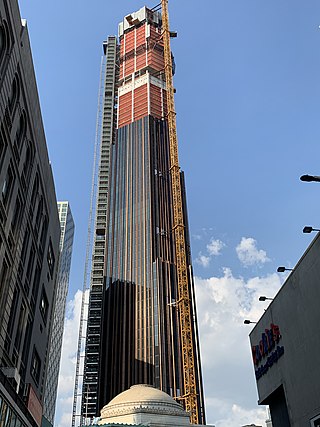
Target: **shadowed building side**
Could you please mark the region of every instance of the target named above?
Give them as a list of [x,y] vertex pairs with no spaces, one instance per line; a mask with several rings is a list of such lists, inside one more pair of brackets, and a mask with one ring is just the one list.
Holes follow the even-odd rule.
[[49,343],[56,287],[57,268],[59,256],[59,242],[60,230],[55,191],[51,167],[48,155],[34,71],[27,25],[25,20],[21,19],[17,0],[0,0],[0,198],[0,425],[15,425],[32,427],[41,426],[46,377],[49,355]]

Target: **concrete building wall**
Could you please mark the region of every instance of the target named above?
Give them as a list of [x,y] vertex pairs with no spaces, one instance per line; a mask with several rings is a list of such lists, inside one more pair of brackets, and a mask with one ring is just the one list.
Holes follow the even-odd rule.
[[[320,351],[320,335],[318,331],[320,322],[320,312],[319,308],[320,292],[319,280],[320,274],[320,236],[317,235],[270,305],[249,336],[255,357],[261,358],[255,366],[260,404],[270,404],[273,427],[288,425],[294,427],[309,426],[312,418],[320,414],[320,372],[318,358]],[[272,324],[279,326],[280,336],[271,349],[264,352],[263,347],[267,348],[268,340],[266,330],[270,330]],[[276,414],[285,419],[285,413],[284,406],[286,406],[289,420],[289,424],[279,424]]]

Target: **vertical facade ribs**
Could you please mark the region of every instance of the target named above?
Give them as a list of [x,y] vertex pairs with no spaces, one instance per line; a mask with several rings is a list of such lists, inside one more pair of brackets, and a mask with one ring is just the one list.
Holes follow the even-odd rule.
[[[109,111],[116,112],[115,138],[102,138],[97,211],[97,234],[94,247],[87,334],[82,404],[82,416],[89,418],[98,416],[102,407],[118,394],[132,385],[146,383],[154,386],[185,403],[184,363],[178,282],[179,270],[177,261],[175,216],[173,211],[174,191],[170,150],[162,20],[161,14],[145,7],[127,16],[119,26],[119,44],[112,38],[114,56],[108,51],[109,39],[105,49],[106,59],[106,81],[103,128],[115,122],[115,116],[108,116]],[[193,346],[197,410],[200,415],[200,422],[204,423],[203,395],[196,321],[195,304],[183,174],[177,168],[180,187],[181,213],[185,225],[181,229],[183,250],[185,254],[185,278],[189,294],[189,329]],[[100,178],[103,171],[102,152],[105,142],[108,146],[107,180],[102,182]],[[100,187],[106,189],[103,215],[99,209]],[[113,89],[107,91],[107,84],[112,81]],[[108,78],[108,71],[113,71],[112,78]],[[107,92],[112,97],[107,104]]]

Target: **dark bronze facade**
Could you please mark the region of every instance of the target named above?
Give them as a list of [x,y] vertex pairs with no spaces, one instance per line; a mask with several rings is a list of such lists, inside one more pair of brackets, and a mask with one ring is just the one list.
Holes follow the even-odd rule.
[[[115,65],[121,71],[114,75],[114,86],[118,88],[117,95],[114,100],[114,111],[118,116],[115,137],[111,142],[106,211],[106,228],[96,228],[95,248],[103,241],[105,251],[103,256],[104,288],[99,295],[95,279],[98,269],[93,268],[90,295],[82,407],[82,416],[89,418],[98,416],[102,407],[118,394],[134,384],[150,384],[177,398],[183,405],[183,378],[180,335],[179,304],[178,298],[173,227],[169,145],[166,115],[166,94],[163,70],[163,50],[160,45],[154,50],[156,37],[161,34],[161,15],[145,8],[137,13],[138,25],[121,26],[119,46]],[[185,230],[186,251],[188,255],[189,289],[192,301],[193,319],[192,330],[196,363],[198,405],[202,424],[205,419],[193,279],[188,226]],[[185,225],[187,218],[184,177],[181,172]],[[124,48],[134,41],[136,45],[135,53],[126,54]],[[132,75],[126,75],[129,66],[136,70]]]

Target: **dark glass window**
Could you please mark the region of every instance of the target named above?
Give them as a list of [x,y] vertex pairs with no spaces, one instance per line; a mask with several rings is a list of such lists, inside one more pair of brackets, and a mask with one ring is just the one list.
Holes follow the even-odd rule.
[[49,269],[51,277],[51,279],[53,278],[53,274],[55,262],[55,258],[54,256],[52,244],[51,239],[48,247],[47,258],[47,260]]
[[39,189],[39,177],[38,173],[37,173],[34,181],[32,193],[31,200],[31,204],[30,208],[32,211],[33,213],[34,204],[35,206],[36,199]]
[[3,400],[2,403],[0,410],[0,426],[6,426],[7,424],[8,419],[9,415],[9,407],[7,403]]
[[27,284],[28,288],[31,280],[33,268],[35,256],[35,249],[33,245],[32,246],[30,250],[28,264],[26,274]]
[[13,231],[20,227],[19,226],[21,216],[22,206],[21,198],[19,194],[18,195],[16,199],[16,202],[11,226]]
[[40,265],[37,264],[36,266],[33,283],[32,292],[33,302],[35,303],[37,300],[39,288],[40,278],[41,273],[41,269]]
[[10,422],[9,427],[17,427],[18,425],[17,423],[16,425],[17,417],[16,415],[14,411],[13,413],[12,411],[11,418]]
[[13,185],[14,177],[11,165],[9,165],[7,172],[7,174],[2,186],[2,199],[4,204],[8,204],[7,203],[9,199],[10,195]]
[[11,91],[9,99],[9,108],[11,113],[14,113],[14,111],[18,101],[20,92],[20,87],[19,78],[17,74],[16,74],[12,83]]
[[29,141],[27,146],[25,159],[23,169],[23,176],[25,180],[25,184],[28,185],[28,183],[30,175],[32,169],[33,157],[33,149],[31,141]]
[[6,141],[7,139],[3,125],[2,124],[0,131],[0,162],[1,162],[4,156],[6,145]]
[[23,263],[25,260],[28,246],[30,234],[30,230],[28,226],[25,231],[25,233],[23,243],[21,254],[21,262]]
[[34,346],[33,353],[31,367],[30,371],[32,376],[36,383],[37,385],[39,382],[41,366],[41,361],[37,351],[35,347]]
[[24,325],[25,318],[25,314],[26,310],[24,304],[21,304],[19,317],[17,331],[15,339],[15,347],[18,352],[19,352],[21,341]]
[[7,334],[10,338],[11,340],[11,337],[13,329],[14,322],[16,315],[17,307],[18,303],[19,293],[17,288],[15,288],[14,292],[11,306],[9,319],[7,329]]
[[36,219],[35,226],[38,231],[40,224],[40,222],[41,218],[43,209],[43,197],[41,196],[38,206],[36,217]]
[[49,306],[48,300],[46,294],[44,287],[42,290],[42,293],[40,301],[40,311],[44,321],[46,323],[47,321]]
[[22,357],[22,362],[24,366],[24,369],[26,366],[28,357],[30,349],[30,345],[32,328],[32,320],[29,316],[28,318],[27,325],[26,327],[25,338],[23,346]]
[[5,36],[3,26],[0,26],[0,57],[2,56],[5,46]]
[[5,289],[6,279],[7,279],[8,271],[9,268],[7,263],[6,260],[3,260],[2,262],[2,266],[0,276],[0,289],[3,290]]
[[15,140],[15,144],[17,149],[20,150],[21,145],[24,138],[25,138],[27,125],[26,115],[24,111],[23,111],[20,116],[17,130]]
[[47,216],[45,216],[43,221],[41,234],[40,241],[40,251],[43,253],[45,246],[47,234],[48,225],[48,221]]
[[1,25],[0,23],[0,66],[4,57],[6,50],[7,45],[6,34],[5,28],[3,24]]

